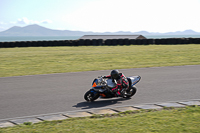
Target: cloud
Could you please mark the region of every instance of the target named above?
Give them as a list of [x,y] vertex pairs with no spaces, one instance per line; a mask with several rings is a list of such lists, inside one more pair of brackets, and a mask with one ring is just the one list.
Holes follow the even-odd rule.
[[7,23],[0,21],[0,32],[6,30],[7,28]]
[[52,21],[48,19],[40,21],[32,20],[29,19],[25,17],[21,18],[20,18],[16,21],[10,23],[15,24],[25,25],[34,24],[47,24],[52,23]]
[[0,21],[0,25],[5,25],[7,23],[1,22]]
[[36,23],[37,25],[38,21],[30,20],[27,18],[25,17],[21,19],[17,19],[19,20],[15,23],[20,24],[35,24]]
[[48,19],[41,21],[42,24],[47,24],[52,23],[52,21]]

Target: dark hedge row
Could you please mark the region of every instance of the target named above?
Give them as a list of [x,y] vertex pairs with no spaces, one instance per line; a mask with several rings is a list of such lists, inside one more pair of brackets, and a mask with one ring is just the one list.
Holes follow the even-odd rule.
[[99,39],[88,40],[90,39],[82,40],[83,39],[77,40],[64,40],[46,41],[29,41],[11,42],[0,42],[0,48],[20,47],[37,47],[56,46],[101,46],[105,45],[106,46],[125,45],[148,45],[153,44],[158,45],[167,44],[171,45],[178,44],[200,44],[200,38],[168,38],[166,39],[126,39],[109,39],[105,40]]

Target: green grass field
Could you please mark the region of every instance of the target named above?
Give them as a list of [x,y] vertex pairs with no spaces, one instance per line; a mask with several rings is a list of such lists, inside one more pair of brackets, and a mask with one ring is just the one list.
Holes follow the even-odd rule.
[[137,132],[144,133],[149,133],[153,132],[160,133],[199,133],[200,129],[200,109],[199,105],[194,107],[179,108],[175,109],[158,111],[148,110],[142,110],[133,112],[129,111],[122,113],[110,115],[100,116],[95,116],[92,118],[86,117],[88,118],[72,118],[60,121],[47,121],[39,123],[34,124],[28,123],[23,124],[18,126],[6,128],[0,128],[0,133],[69,133],[126,133],[133,133]]
[[[71,72],[86,71],[133,68],[169,66],[192,65],[200,65],[200,45],[151,45],[145,46],[134,45],[132,46],[99,46],[77,47],[39,47],[17,48],[0,48],[0,77],[30,75],[43,74],[60,73]],[[117,132],[115,133],[141,132],[146,133],[150,132],[171,133],[183,132],[190,133],[200,133],[200,107],[194,106],[196,107],[190,107],[177,109],[157,111],[146,111],[142,110],[138,112],[128,112],[111,115],[101,116],[94,116],[94,118],[74,118],[61,121],[55,121],[47,122],[47,121],[35,124],[27,123],[18,126],[6,128],[0,128],[0,133],[11,133],[15,132],[20,133],[64,133],[68,132],[81,133],[94,133],[101,132],[110,133]]]
[[76,72],[81,71],[107,70],[114,69],[124,69],[131,68],[150,67],[170,66],[189,65],[200,65],[200,45],[152,45],[144,46],[146,45],[138,46],[140,45],[124,46],[97,46],[65,47],[38,47],[16,48],[0,48],[0,77],[18,76],[27,75],[47,74],[56,73]]

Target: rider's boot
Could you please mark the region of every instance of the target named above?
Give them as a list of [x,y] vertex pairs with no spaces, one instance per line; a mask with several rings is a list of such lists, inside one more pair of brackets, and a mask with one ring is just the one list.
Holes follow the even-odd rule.
[[117,91],[119,92],[116,92],[116,96],[119,97],[123,97],[124,95],[121,91]]
[[119,92],[121,93],[119,93],[121,97],[126,97],[125,94],[126,88],[122,88]]

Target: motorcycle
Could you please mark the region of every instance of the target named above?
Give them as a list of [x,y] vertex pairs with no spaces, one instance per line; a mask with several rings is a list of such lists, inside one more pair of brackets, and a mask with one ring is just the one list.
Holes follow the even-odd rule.
[[[91,102],[99,98],[109,98],[118,97],[112,91],[112,87],[113,89],[116,85],[116,81],[115,79],[113,83],[113,80],[109,78],[105,78],[101,76],[99,77],[94,79],[94,81],[92,83],[92,88],[88,91],[85,93],[84,98],[86,101]],[[123,93],[123,98],[129,98],[133,96],[136,92],[137,90],[135,85],[140,81],[141,77],[139,76],[130,76],[132,77],[127,77],[127,78],[129,82],[129,88],[125,89]]]

